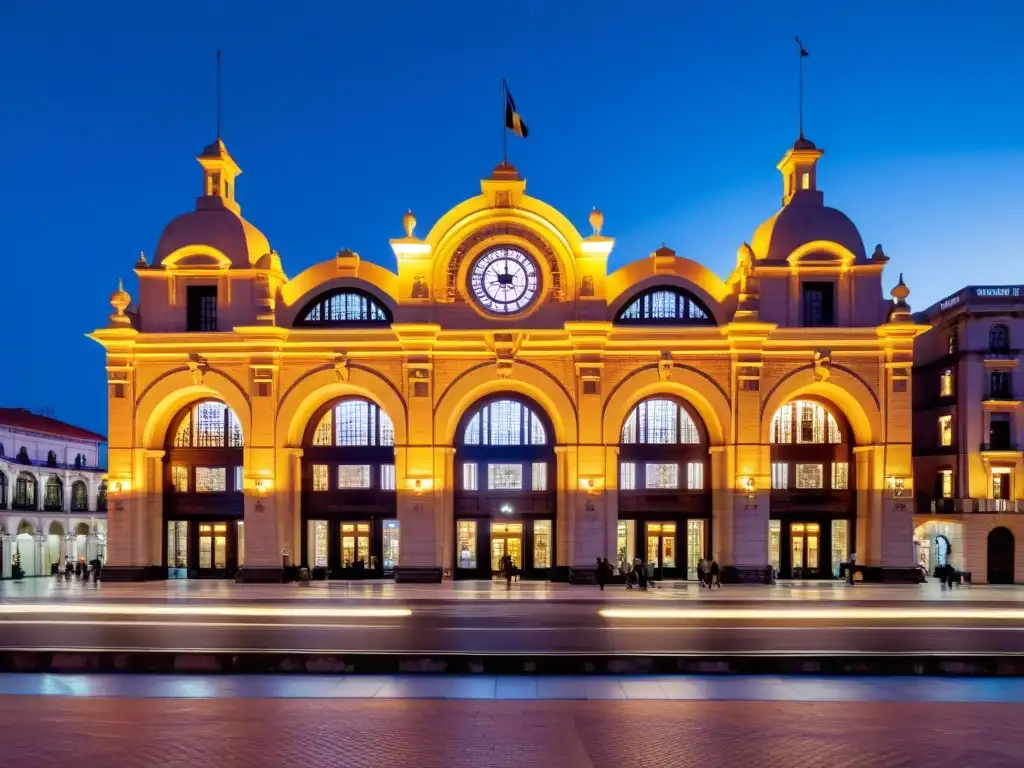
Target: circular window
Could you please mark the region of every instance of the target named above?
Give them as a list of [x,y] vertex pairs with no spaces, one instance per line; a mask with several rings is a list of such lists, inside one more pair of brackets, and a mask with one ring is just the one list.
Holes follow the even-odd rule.
[[479,304],[490,313],[505,315],[520,312],[531,304],[537,297],[539,285],[539,272],[536,262],[521,250],[510,247],[500,247],[489,250],[476,259],[471,268],[469,278],[469,287]]

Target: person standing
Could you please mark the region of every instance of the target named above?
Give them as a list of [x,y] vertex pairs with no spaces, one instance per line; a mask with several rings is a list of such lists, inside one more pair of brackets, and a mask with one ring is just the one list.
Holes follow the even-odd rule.
[[702,556],[698,562],[697,567],[697,576],[699,588],[703,588],[705,586],[706,574],[706,559]]
[[606,579],[606,573],[604,564],[601,557],[596,557],[596,580],[600,590],[604,591]]
[[847,572],[848,580],[848,585],[854,585],[854,576],[857,556],[855,552],[851,553]]
[[709,591],[713,585],[717,584],[718,588],[721,589],[720,574],[720,567],[716,559],[712,558],[709,568],[708,583]]

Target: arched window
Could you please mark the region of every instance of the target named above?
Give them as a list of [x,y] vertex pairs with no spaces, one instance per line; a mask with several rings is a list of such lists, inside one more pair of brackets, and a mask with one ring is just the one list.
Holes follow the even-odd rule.
[[843,437],[837,421],[833,415],[817,401],[801,400],[783,405],[772,418],[769,442],[781,444],[837,444],[843,442]]
[[48,511],[61,511],[63,502],[63,487],[62,483],[58,477],[54,475],[50,475],[47,479],[44,486],[44,509]]
[[7,476],[2,472],[0,472],[0,509],[6,509],[8,502],[8,483]]
[[466,423],[462,436],[462,442],[466,445],[499,446],[532,445],[545,445],[548,441],[546,429],[537,414],[519,401],[503,399],[493,401],[481,407]]
[[30,463],[30,459],[27,450],[26,446],[20,446],[16,459],[19,463],[28,464]]
[[4,447],[2,442],[0,442],[0,457],[6,456],[5,455]]
[[177,423],[172,444],[172,448],[213,448],[222,447],[239,448],[243,447],[243,436],[240,423],[235,413],[223,403],[218,401],[203,401],[193,405]]
[[86,483],[82,481],[75,481],[72,486],[72,510],[77,511],[84,511],[88,510],[88,491]]
[[687,291],[673,286],[662,286],[646,290],[638,295],[617,314],[616,322],[622,324],[714,325],[715,322],[711,313],[703,302]]
[[1007,326],[1001,323],[995,325],[990,329],[989,340],[989,346],[990,352],[997,353],[1005,353],[1009,351],[1009,332]]
[[14,509],[35,509],[36,505],[37,483],[35,478],[26,472],[22,472],[16,477],[13,504]]
[[356,447],[361,446],[394,446],[394,428],[390,417],[374,403],[364,399],[352,398],[341,401],[325,412],[319,421],[312,437],[312,446],[323,446]]
[[698,444],[701,440],[700,433],[694,420],[688,411],[680,404],[671,399],[654,398],[640,402],[631,412],[623,426],[620,443],[631,444]]
[[57,467],[57,455],[53,450],[49,450],[47,456],[47,466],[52,467]]
[[366,292],[351,288],[345,288],[322,294],[305,306],[298,316],[295,327],[331,327],[357,325],[389,325],[392,321],[391,313],[381,302]]
[[100,484],[97,494],[97,511],[107,511],[107,484],[105,480]]
[[74,532],[76,536],[86,536],[90,535],[90,527],[86,522],[81,522],[76,525]]

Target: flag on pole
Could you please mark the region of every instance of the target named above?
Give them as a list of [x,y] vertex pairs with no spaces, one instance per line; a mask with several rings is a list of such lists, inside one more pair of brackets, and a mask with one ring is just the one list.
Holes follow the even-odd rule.
[[507,83],[503,80],[505,95],[505,124],[506,128],[522,138],[526,138],[529,133],[527,125],[522,119],[516,108],[513,98],[508,88]]
[[800,49],[800,54],[801,58],[804,57],[808,57],[809,55],[808,51],[804,47],[802,43],[799,38],[800,37],[795,37],[795,41],[797,42]]

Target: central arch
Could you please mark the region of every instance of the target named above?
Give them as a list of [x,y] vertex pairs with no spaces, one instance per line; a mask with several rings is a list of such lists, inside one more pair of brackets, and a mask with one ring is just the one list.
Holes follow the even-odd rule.
[[993,529],[989,532],[987,540],[987,580],[989,584],[1003,585],[1015,583],[1015,538],[1013,534],[1008,528],[1000,526]]
[[506,391],[482,397],[462,414],[455,433],[454,510],[455,523],[454,572],[457,578],[488,579],[503,568],[503,561],[508,556],[525,578],[549,578],[556,561],[557,510],[555,441],[551,419],[538,402],[515,392]]

